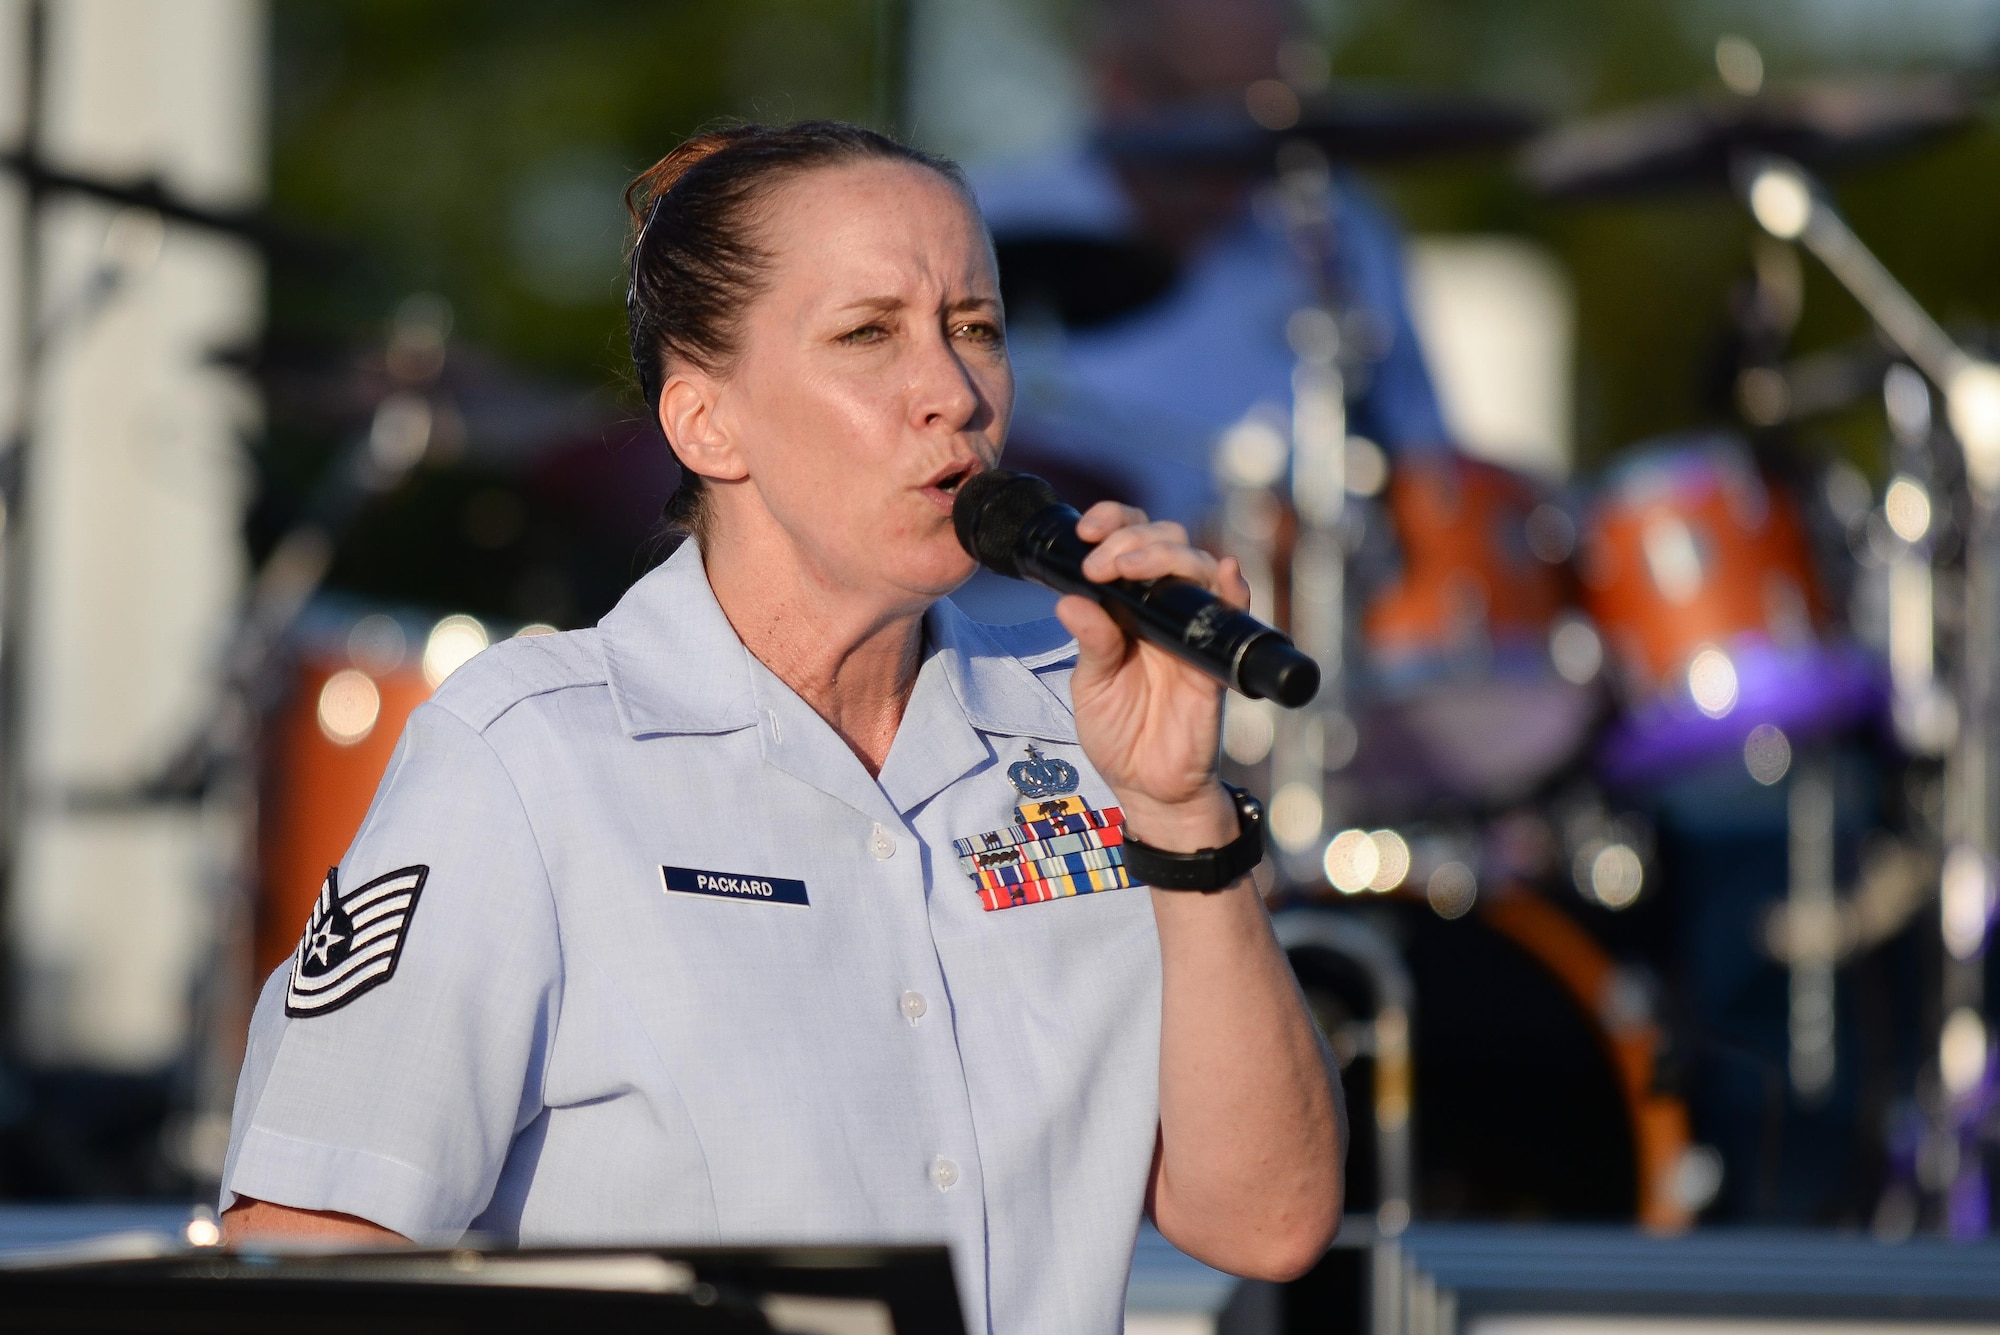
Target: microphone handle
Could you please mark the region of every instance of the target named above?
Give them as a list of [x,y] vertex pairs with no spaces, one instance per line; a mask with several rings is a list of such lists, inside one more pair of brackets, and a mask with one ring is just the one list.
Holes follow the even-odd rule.
[[1061,593],[1082,595],[1100,603],[1127,634],[1163,649],[1250,698],[1270,698],[1291,709],[1310,702],[1319,687],[1319,667],[1281,632],[1232,607],[1201,586],[1175,576],[1143,581],[1092,582],[1082,574],[1082,562],[1095,547],[1076,535],[1079,512],[1060,501],[1033,514],[1023,526],[1015,560],[1022,575]]

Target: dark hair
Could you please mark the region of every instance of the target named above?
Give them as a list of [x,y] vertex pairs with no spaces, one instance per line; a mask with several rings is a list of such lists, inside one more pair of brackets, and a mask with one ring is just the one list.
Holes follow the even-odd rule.
[[[970,196],[959,166],[862,127],[834,121],[812,121],[783,126],[739,124],[702,132],[688,139],[633,181],[624,195],[636,229],[630,257],[627,307],[631,353],[638,384],[655,421],[669,366],[678,360],[712,373],[725,370],[739,352],[740,314],[760,292],[771,257],[753,240],[752,212],[774,186],[809,170],[874,159],[909,162],[933,171]],[[707,519],[703,479],[683,464],[679,486],[662,515],[668,526],[701,537]]]

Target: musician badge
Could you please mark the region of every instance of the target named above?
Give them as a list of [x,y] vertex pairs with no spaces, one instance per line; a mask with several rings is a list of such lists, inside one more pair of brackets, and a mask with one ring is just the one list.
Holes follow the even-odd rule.
[[1080,786],[1080,777],[1076,768],[1067,762],[1046,757],[1031,743],[1026,748],[1027,760],[1014,763],[1008,770],[1008,777],[1021,796],[1027,799],[1045,798],[1077,793]]
[[1066,771],[1071,792],[1041,800],[1030,799],[1016,807],[1014,825],[953,842],[961,867],[972,880],[984,909],[990,911],[1133,885],[1121,856],[1123,814],[1119,807],[1093,808],[1072,790],[1078,785],[1074,767],[1063,762],[1042,760],[1031,748],[1031,760],[1011,767],[1010,776],[1019,788],[1028,782],[1065,782],[1064,776],[1040,772],[1016,775],[1037,765]]

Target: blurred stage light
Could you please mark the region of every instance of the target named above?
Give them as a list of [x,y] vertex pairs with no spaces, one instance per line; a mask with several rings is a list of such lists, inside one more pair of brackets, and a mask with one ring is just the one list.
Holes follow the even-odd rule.
[[1984,361],[1969,360],[1954,373],[1945,387],[1948,419],[1965,452],[1968,473],[1975,484],[1988,495],[2000,490],[2000,367]]
[[531,638],[554,634],[558,633],[557,627],[549,624],[536,622],[522,626],[515,634],[514,638]]
[[1716,42],[1714,58],[1718,73],[1724,85],[1732,92],[1745,97],[1754,96],[1762,89],[1765,75],[1764,61],[1758,48],[1745,37],[1727,33]]
[[1568,615],[1559,620],[1550,635],[1549,651],[1551,661],[1560,676],[1575,685],[1584,686],[1595,680],[1603,666],[1603,648],[1601,638],[1588,620],[1580,616]]
[[1781,781],[1789,770],[1792,759],[1792,749],[1786,736],[1781,730],[1771,724],[1760,724],[1752,730],[1746,739],[1743,751],[1745,766],[1752,778],[1761,785],[1772,786]]
[[1282,849],[1295,853],[1305,850],[1317,840],[1323,827],[1323,806],[1320,794],[1314,786],[1295,781],[1279,789],[1270,804],[1269,815],[1272,836]]
[[1272,486],[1282,477],[1289,461],[1290,451],[1289,443],[1275,426],[1261,417],[1253,415],[1242,419],[1224,433],[1217,455],[1218,471],[1224,484],[1245,488],[1260,488]]
[[1693,658],[1688,668],[1687,679],[1689,694],[1698,709],[1708,717],[1719,719],[1729,714],[1736,704],[1738,693],[1738,677],[1732,661],[1724,652],[1711,646],[1702,649]]
[[1464,916],[1474,905],[1477,895],[1477,880],[1471,869],[1461,862],[1448,861],[1433,871],[1427,882],[1426,897],[1433,910],[1446,919],[1454,919]]
[[337,745],[352,746],[365,739],[372,731],[380,715],[380,694],[373,680],[363,672],[349,668],[334,673],[322,686],[317,703],[317,721],[324,736]]
[[1346,441],[1345,464],[1345,485],[1348,493],[1362,497],[1372,497],[1381,493],[1387,484],[1390,470],[1386,454],[1379,445],[1366,437],[1350,435]]
[[1954,1096],[1964,1096],[1976,1090],[1986,1075],[1988,1056],[1988,1040],[1986,1027],[1978,1012],[1968,1007],[1959,1007],[1953,1011],[1944,1024],[1940,1038],[1939,1053],[1940,1074],[1947,1091]]
[[1380,870],[1380,857],[1376,842],[1367,832],[1359,829],[1347,829],[1335,836],[1328,846],[1323,857],[1323,868],[1330,883],[1343,894],[1357,894],[1368,889]]
[[1915,479],[1907,476],[1898,476],[1888,487],[1884,501],[1884,515],[1892,531],[1906,543],[1917,543],[1929,532],[1932,519],[1932,505],[1926,488]]
[[1962,844],[1953,847],[1945,859],[1940,879],[1940,903],[1942,935],[1948,951],[1957,960],[1972,960],[1985,946],[1988,926],[1994,907],[1994,886],[1985,857],[1974,847]]
[[489,637],[484,625],[475,618],[459,613],[442,618],[433,628],[428,637],[422,659],[423,673],[428,683],[434,688],[466,662],[489,646]]
[[1698,1213],[1715,1200],[1723,1184],[1725,1173],[1724,1161],[1720,1153],[1711,1146],[1697,1144],[1685,1147],[1673,1168],[1672,1193],[1677,1203],[1691,1214]]
[[1799,239],[1809,225],[1815,204],[1810,184],[1799,172],[1786,166],[1770,165],[1759,171],[1752,182],[1749,193],[1750,208],[1759,225],[1776,238],[1787,241]]
[[1377,860],[1376,870],[1368,883],[1368,888],[1379,893],[1391,892],[1402,884],[1409,874],[1411,863],[1410,850],[1405,840],[1392,829],[1380,829],[1369,836],[1375,848]]
[[1538,559],[1550,564],[1559,564],[1569,559],[1574,551],[1577,535],[1574,521],[1560,506],[1545,502],[1534,507],[1525,521],[1525,536],[1530,550]]
[[185,1239],[189,1245],[202,1248],[218,1246],[222,1239],[221,1230],[216,1220],[203,1213],[190,1220],[183,1230]]
[[1588,881],[1591,897],[1608,909],[1619,910],[1627,909],[1636,901],[1643,887],[1644,877],[1643,863],[1635,849],[1621,842],[1613,842],[1600,847],[1590,859]]
[[394,617],[378,613],[362,617],[349,632],[346,645],[350,661],[357,667],[373,676],[384,676],[400,668],[407,654],[407,637],[401,625]]
[[422,459],[430,444],[433,422],[431,404],[421,395],[411,391],[399,391],[384,398],[378,406],[371,425],[369,440],[370,457],[384,478],[398,479]]
[[1246,108],[1254,121],[1264,129],[1274,131],[1290,130],[1298,124],[1302,109],[1298,96],[1288,85],[1277,79],[1261,79],[1251,84],[1245,92]]

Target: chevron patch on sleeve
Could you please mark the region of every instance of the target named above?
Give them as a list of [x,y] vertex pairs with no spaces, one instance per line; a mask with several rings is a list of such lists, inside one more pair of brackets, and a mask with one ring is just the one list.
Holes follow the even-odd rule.
[[338,888],[338,868],[330,868],[294,958],[287,990],[285,1012],[289,1017],[304,1018],[334,1011],[390,979],[394,974],[414,911],[429,870],[420,865],[400,869],[346,892]]

